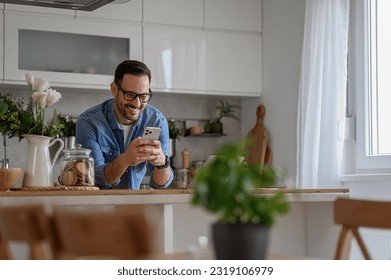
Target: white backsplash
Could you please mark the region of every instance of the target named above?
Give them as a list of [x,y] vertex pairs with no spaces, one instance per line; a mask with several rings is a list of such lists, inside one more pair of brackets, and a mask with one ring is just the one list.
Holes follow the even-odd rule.
[[[240,105],[240,98],[224,97],[193,96],[164,93],[155,93],[150,103],[154,106],[161,110],[168,119],[215,119],[216,107],[221,100]],[[200,160],[204,160],[220,146],[225,143],[240,139],[241,122],[233,119],[222,119],[226,136],[218,137],[184,137],[176,141],[176,155],[173,162],[173,167],[182,167],[182,161],[181,153],[186,147],[190,152],[190,162]],[[75,116],[92,106],[112,97],[110,90],[103,91],[74,90],[58,88],[54,86],[52,87],[62,93],[62,99],[52,107],[47,108],[46,118],[51,118],[55,108],[60,113]],[[28,146],[25,140],[19,142],[18,138],[8,139],[7,156],[10,162],[10,167],[25,167],[26,159],[28,150]],[[27,87],[9,88],[9,90],[16,95],[21,96],[25,96],[30,92]],[[54,181],[59,176],[59,157],[53,171]],[[0,159],[4,158],[4,152],[3,147],[0,147]],[[1,90],[8,90],[3,85]],[[21,181],[17,185],[21,185]]]

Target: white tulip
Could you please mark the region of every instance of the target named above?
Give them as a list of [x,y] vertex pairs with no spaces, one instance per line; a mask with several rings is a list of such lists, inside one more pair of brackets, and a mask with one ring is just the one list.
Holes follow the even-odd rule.
[[32,97],[32,98],[34,102],[38,108],[42,109],[46,108],[47,98],[48,95],[47,92],[43,92],[44,91],[40,92],[33,92]]
[[46,105],[49,106],[53,105],[53,104],[57,103],[62,96],[60,93],[53,89],[48,89],[47,92],[47,96]]
[[32,87],[34,86],[34,80],[35,80],[34,76],[32,72],[29,72],[25,74],[26,80],[28,84]]
[[33,91],[36,92],[43,92],[49,89],[50,87],[50,82],[47,81],[41,78],[36,78],[34,81],[32,88]]

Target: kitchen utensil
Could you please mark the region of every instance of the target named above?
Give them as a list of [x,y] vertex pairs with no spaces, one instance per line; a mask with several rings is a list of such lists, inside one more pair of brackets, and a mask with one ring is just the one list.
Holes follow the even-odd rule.
[[247,136],[249,143],[247,143],[247,153],[246,160],[248,164],[252,163],[265,164],[265,158],[267,147],[268,137],[268,133],[266,129],[263,125],[263,119],[265,112],[265,106],[262,104],[257,107],[256,117],[257,117],[255,126],[251,129]]
[[189,171],[187,168],[180,168],[175,170],[175,187],[178,188],[187,188],[188,183],[188,179]]

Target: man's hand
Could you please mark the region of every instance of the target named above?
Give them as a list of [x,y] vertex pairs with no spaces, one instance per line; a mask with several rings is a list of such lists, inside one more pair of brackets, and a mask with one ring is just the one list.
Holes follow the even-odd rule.
[[156,166],[160,166],[165,164],[165,156],[161,148],[161,144],[159,140],[142,140],[141,137],[137,137],[137,138],[133,140],[125,152],[127,159],[129,160],[128,163],[131,166],[135,166],[142,162],[149,161],[152,165]]

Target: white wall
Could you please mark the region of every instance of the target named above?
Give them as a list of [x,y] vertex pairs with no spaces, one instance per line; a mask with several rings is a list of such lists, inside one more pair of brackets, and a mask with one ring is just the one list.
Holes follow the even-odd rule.
[[261,100],[253,99],[242,100],[243,107],[242,114],[245,114],[242,123],[242,133],[247,133],[255,124],[255,114],[258,103],[265,103],[266,109],[264,120],[264,125],[268,129],[270,141],[269,144],[273,152],[273,161],[274,165],[284,168],[287,172],[288,176],[295,180],[296,176],[296,119],[302,43],[304,30],[305,0],[263,0],[263,91]]

